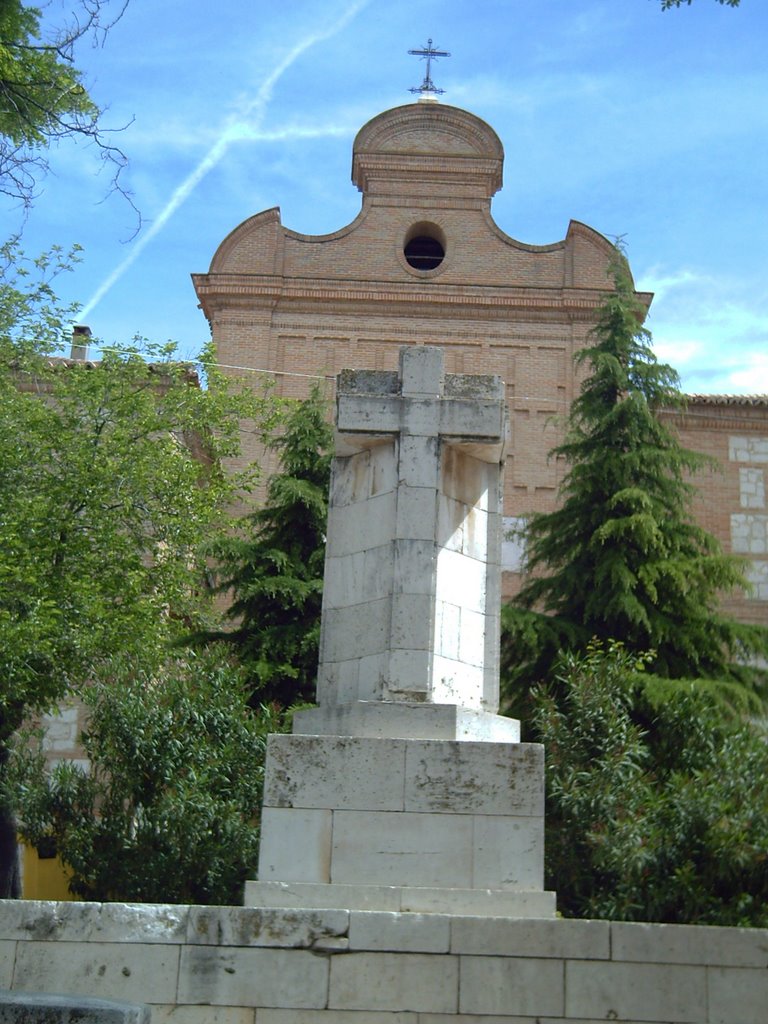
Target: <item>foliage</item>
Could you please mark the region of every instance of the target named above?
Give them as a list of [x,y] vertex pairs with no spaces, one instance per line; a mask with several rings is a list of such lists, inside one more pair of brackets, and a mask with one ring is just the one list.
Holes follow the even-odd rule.
[[119,176],[126,158],[117,147],[107,142],[100,124],[101,112],[88,94],[74,60],[74,46],[87,35],[102,40],[105,33],[122,15],[129,0],[84,0],[73,6],[69,22],[49,31],[43,27],[43,11],[20,0],[3,0],[0,4],[0,192],[28,206],[33,200],[38,177],[46,168],[44,152],[53,142],[78,137],[98,146],[103,158],[114,167],[113,186],[119,188]]
[[217,460],[238,450],[240,416],[269,417],[274,404],[268,395],[256,397],[233,393],[212,368],[202,389],[190,367],[174,361],[174,347],[142,344],[106,351],[98,364],[57,360],[52,356],[68,331],[68,314],[56,301],[51,280],[69,261],[57,251],[29,265],[14,248],[5,248],[8,273],[0,285],[0,681],[0,749],[30,713],[46,710],[69,691],[79,689],[89,680],[110,678],[113,658],[139,654],[151,662],[185,631],[205,618],[203,544],[226,523],[223,511],[246,478],[226,477]]
[[291,405],[281,433],[270,443],[280,454],[282,470],[270,478],[265,505],[243,519],[237,534],[213,544],[212,554],[218,566],[218,591],[232,597],[226,616],[234,625],[231,630],[202,633],[198,639],[228,643],[244,668],[256,702],[274,702],[283,707],[314,699],[322,594],[332,434],[325,401],[316,386],[307,400]]
[[519,681],[546,677],[561,648],[584,647],[590,637],[619,638],[629,651],[655,650],[653,672],[673,679],[697,676],[747,679],[750,673],[735,664],[746,655],[768,651],[768,632],[725,618],[717,609],[722,592],[747,585],[741,561],[724,554],[717,540],[693,521],[690,507],[695,488],[688,477],[710,463],[702,456],[681,446],[675,432],[661,421],[660,412],[683,406],[676,372],[653,356],[649,333],[641,326],[644,311],[635,294],[625,259],[619,252],[613,268],[614,289],[604,297],[591,343],[577,354],[577,362],[590,370],[570,411],[566,439],[552,453],[565,458],[569,467],[560,490],[560,506],[553,512],[532,515],[526,529],[529,576],[516,600],[504,610],[505,665],[512,690]]
[[631,655],[619,645],[591,644],[583,656],[567,655],[557,673],[558,695],[541,688],[535,692],[535,737],[545,744],[547,771],[546,862],[547,884],[558,891],[558,907],[567,916],[721,925],[767,927],[768,921],[768,797],[764,782],[768,768],[768,745],[763,734],[737,720],[727,722],[715,701],[692,684],[678,688],[676,694],[654,705],[639,680],[650,656]]
[[34,749],[18,748],[13,781],[20,795],[20,832],[34,845],[52,845],[71,872],[70,890],[79,897],[94,900],[236,904],[242,901],[242,885],[257,868],[258,831],[256,820],[260,809],[266,736],[282,725],[266,708],[256,714],[247,708],[241,673],[212,652],[163,661],[156,676],[126,661],[113,678],[90,686],[82,694],[91,717],[82,741],[91,763],[89,771],[70,761],[61,762],[47,775],[39,743]]
[[[661,0],[661,9],[666,10],[679,7],[684,3],[690,6],[694,0]],[[734,7],[739,6],[741,0],[717,0],[718,4]]]

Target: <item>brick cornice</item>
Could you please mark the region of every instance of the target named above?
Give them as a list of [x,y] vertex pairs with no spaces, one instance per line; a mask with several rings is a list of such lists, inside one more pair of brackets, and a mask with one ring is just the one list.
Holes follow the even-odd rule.
[[480,310],[490,318],[508,317],[513,312],[591,322],[604,294],[601,290],[450,285],[446,284],[397,283],[336,281],[329,279],[286,279],[278,276],[225,274],[194,275],[194,282],[201,305],[207,316],[224,309],[239,308],[278,308],[282,311],[353,311],[359,307],[369,313],[404,315],[411,313],[421,316],[474,315]]

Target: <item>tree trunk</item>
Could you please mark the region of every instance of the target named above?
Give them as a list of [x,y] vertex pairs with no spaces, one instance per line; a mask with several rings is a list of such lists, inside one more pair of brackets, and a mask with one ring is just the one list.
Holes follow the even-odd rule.
[[[15,818],[12,810],[7,804],[5,799],[0,795],[0,898],[21,898],[21,886]],[[9,751],[4,743],[0,742],[0,780],[3,778],[9,757]]]

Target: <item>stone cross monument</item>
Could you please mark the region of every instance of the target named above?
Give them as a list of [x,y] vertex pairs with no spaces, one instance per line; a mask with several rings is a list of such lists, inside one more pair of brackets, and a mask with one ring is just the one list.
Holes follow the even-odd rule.
[[259,879],[246,886],[246,904],[547,916],[554,914],[554,894],[543,891],[543,748],[519,742],[519,722],[498,716],[501,508],[501,477],[507,426],[503,381],[492,376],[445,375],[441,349],[420,346],[401,349],[399,372],[345,371],[338,378],[336,454],[332,474],[316,707],[296,714],[293,736],[270,736],[266,769]]

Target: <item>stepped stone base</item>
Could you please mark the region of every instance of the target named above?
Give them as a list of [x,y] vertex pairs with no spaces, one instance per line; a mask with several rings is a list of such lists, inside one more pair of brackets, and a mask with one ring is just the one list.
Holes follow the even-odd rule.
[[297,712],[294,717],[293,732],[297,734],[440,740],[468,740],[511,743],[520,741],[520,724],[518,720],[455,705],[405,702],[357,701],[349,703],[317,707]]
[[556,893],[548,891],[456,889],[397,886],[298,883],[251,881],[246,883],[244,905],[250,907],[293,909],[338,909],[385,912],[490,917],[546,919],[556,917]]
[[[535,744],[294,734],[271,736],[268,742],[258,883],[249,883],[247,900],[251,905],[367,908],[449,913],[502,913],[514,916],[552,916],[555,895],[543,892],[544,785],[542,746]],[[285,904],[292,891],[302,894]]]

